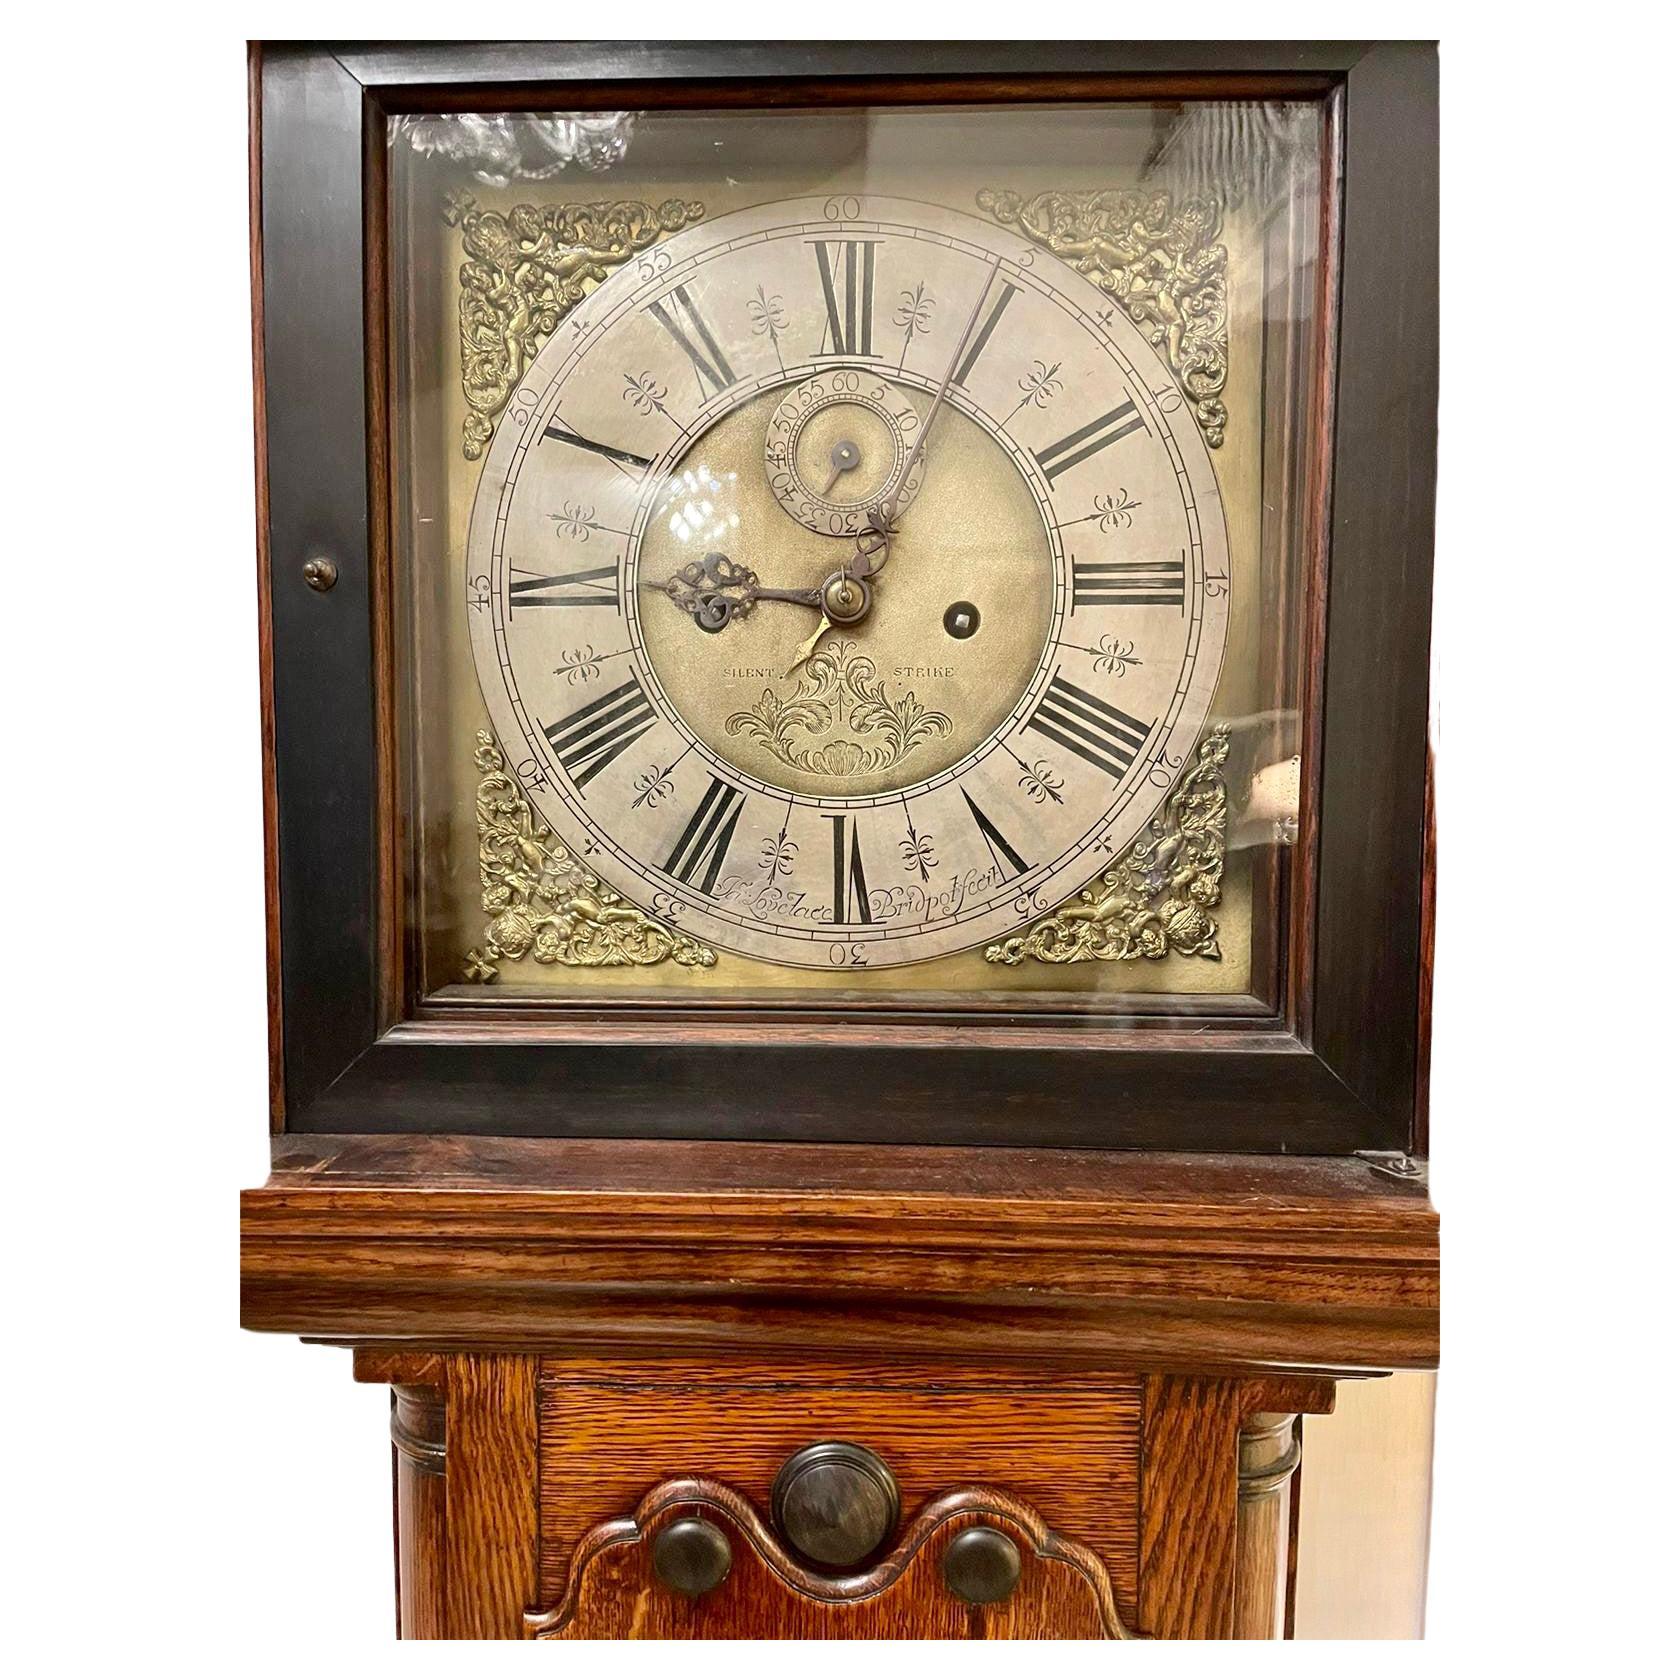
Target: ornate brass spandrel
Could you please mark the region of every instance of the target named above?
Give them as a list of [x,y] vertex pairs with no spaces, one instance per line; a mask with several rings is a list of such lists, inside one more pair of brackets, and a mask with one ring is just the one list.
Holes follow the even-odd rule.
[[1223,217],[1221,201],[1212,195],[1177,197],[1159,189],[1131,188],[1081,192],[1047,191],[1028,197],[1009,190],[988,188],[977,193],[978,206],[1070,265],[1115,299],[1157,350],[1189,402],[1210,448],[1221,446],[1228,415],[1221,395],[1228,375],[1227,248],[1219,240]]
[[485,983],[498,977],[500,963],[528,958],[540,964],[585,968],[650,966],[669,961],[690,969],[714,966],[716,953],[628,904],[571,855],[532,808],[506,765],[491,733],[478,730],[475,763],[481,773],[476,799],[482,907],[491,917],[481,946],[466,953],[464,978]]
[[1223,773],[1230,747],[1230,726],[1222,724],[1212,729],[1156,816],[1129,853],[1071,901],[1027,931],[985,948],[985,961],[1014,967],[1027,958],[1060,964],[1101,961],[1159,960],[1171,954],[1220,961],[1217,924],[1208,913],[1220,901],[1226,852],[1227,794]]
[[782,764],[819,776],[844,777],[894,768],[928,738],[949,735],[953,721],[945,713],[922,706],[912,689],[895,698],[888,695],[885,679],[877,677],[876,663],[849,640],[834,638],[821,645],[804,666],[793,692],[779,693],[768,687],[753,708],[732,714],[725,723],[729,734],[750,736]]
[[446,219],[461,230],[463,252],[458,309],[462,387],[469,411],[463,423],[463,452],[469,461],[480,458],[493,433],[495,423],[534,356],[562,320],[609,271],[645,253],[660,238],[704,217],[702,203],[670,197],[657,206],[630,200],[540,206],[520,203],[505,211],[479,209],[469,195],[457,195],[446,208]]

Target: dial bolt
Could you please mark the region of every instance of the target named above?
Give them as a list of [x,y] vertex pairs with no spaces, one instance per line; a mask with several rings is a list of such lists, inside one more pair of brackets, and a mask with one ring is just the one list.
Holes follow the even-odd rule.
[[825,583],[822,593],[822,604],[829,621],[838,624],[855,622],[864,616],[869,607],[869,591],[863,583],[842,573],[832,577]]

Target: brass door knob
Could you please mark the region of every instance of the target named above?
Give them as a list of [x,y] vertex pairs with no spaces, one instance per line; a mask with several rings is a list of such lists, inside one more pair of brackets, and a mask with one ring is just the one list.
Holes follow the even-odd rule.
[[1021,1565],[1018,1548],[1008,1536],[996,1529],[982,1526],[967,1529],[955,1537],[946,1548],[942,1562],[942,1569],[946,1585],[953,1594],[970,1603],[980,1605],[999,1603],[1011,1594],[1019,1580]]
[[829,1569],[847,1569],[862,1563],[878,1550],[898,1522],[899,1498],[895,1479],[883,1460],[868,1450],[847,1442],[822,1442],[801,1450],[786,1461],[776,1477],[771,1496],[772,1515],[781,1537],[808,1561]]
[[673,1522],[655,1537],[652,1548],[652,1561],[655,1574],[664,1585],[689,1597],[697,1597],[719,1586],[729,1574],[732,1556],[728,1537],[715,1524],[700,1518],[687,1518]]

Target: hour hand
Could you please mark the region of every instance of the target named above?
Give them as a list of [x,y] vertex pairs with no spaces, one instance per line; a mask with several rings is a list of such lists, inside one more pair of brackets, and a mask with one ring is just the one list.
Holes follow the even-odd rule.
[[785,601],[813,607],[822,605],[819,589],[776,589],[762,585],[753,569],[740,565],[721,553],[710,553],[702,561],[688,563],[666,580],[646,580],[643,586],[663,592],[678,608],[691,616],[703,631],[718,632],[733,620],[744,617],[759,600]]

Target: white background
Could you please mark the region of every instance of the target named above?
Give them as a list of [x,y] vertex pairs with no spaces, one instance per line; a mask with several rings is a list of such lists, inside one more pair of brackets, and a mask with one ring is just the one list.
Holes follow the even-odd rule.
[[[402,7],[36,7],[56,35],[8,37],[5,220],[4,588],[6,1117],[8,1645],[72,1673],[117,1639],[141,1662],[371,1672],[429,1658],[392,1647],[385,1393],[351,1383],[348,1354],[237,1331],[235,1192],[265,1175],[265,1025],[246,213],[245,36],[582,30],[593,11],[485,15],[413,2]],[[1445,1358],[1440,1401],[1429,1643],[1469,1655],[1628,1658],[1654,1636],[1672,1577],[1668,1184],[1673,1174],[1675,622],[1674,137],[1655,8],[1200,4],[1148,14],[1170,34],[1442,37],[1444,338],[1436,639],[1441,854],[1432,1179],[1446,1234]],[[1111,35],[1138,17],[1115,8],[852,5],[838,15],[645,4],[602,20],[644,34],[1020,34],[1045,20],[1070,37]],[[1243,1658],[1312,1670],[1347,1654],[1303,1647]],[[585,1673],[673,1660],[645,1649],[583,1659]],[[962,1660],[1017,1668],[1081,1657],[992,1650]],[[1224,1653],[1186,1648],[1123,1659],[1201,1666]],[[1428,1648],[1366,1647],[1361,1664],[1416,1663]],[[872,1656],[882,1672],[909,1672],[927,1653],[901,1648]],[[805,1651],[800,1666],[851,1662],[845,1651]],[[451,1666],[496,1662],[495,1652],[451,1651]]]

